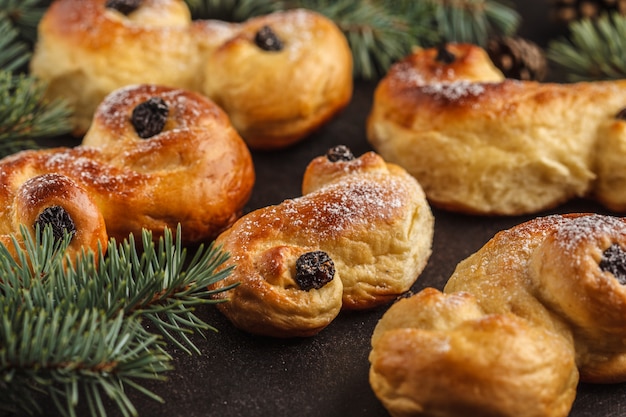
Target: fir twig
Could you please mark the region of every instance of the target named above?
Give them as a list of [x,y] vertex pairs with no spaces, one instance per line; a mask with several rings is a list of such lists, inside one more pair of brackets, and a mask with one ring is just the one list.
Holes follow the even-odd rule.
[[585,19],[573,22],[569,25],[570,39],[564,37],[549,42],[545,56],[566,74],[568,81],[578,81],[621,79],[626,77],[626,62],[624,58],[626,54],[626,16],[617,13],[603,15],[597,19]]
[[0,21],[10,22],[13,27],[19,32],[20,37],[32,43],[36,40],[37,32],[37,26],[44,12],[47,5],[49,5],[50,1],[36,0],[0,0]]
[[69,132],[71,128],[69,122],[71,111],[65,103],[60,101],[46,102],[43,97],[45,85],[34,78],[23,74],[14,75],[9,71],[0,71],[0,158],[20,150],[37,147],[36,139],[64,134]]
[[176,343],[190,351],[198,351],[186,334],[212,327],[195,316],[193,309],[198,305],[216,302],[207,286],[230,274],[230,268],[216,272],[228,256],[212,245],[205,249],[201,246],[189,262],[180,243],[181,230],[179,226],[175,239],[168,229],[155,245],[151,233],[144,231],[142,235],[143,252],[139,252],[132,237],[118,245],[112,239],[107,252],[82,254],[73,260],[63,255],[69,242],[68,236],[61,242],[54,242],[51,228],[47,227],[42,234],[37,231],[35,239],[22,227],[23,249],[14,238],[17,259],[12,258],[7,247],[0,245],[0,365],[0,411],[41,413],[37,401],[42,393],[47,394],[63,416],[75,417],[77,408],[83,401],[92,416],[107,416],[103,400],[107,396],[125,416],[137,415],[136,411],[126,392],[130,387],[158,401],[163,400],[142,386],[137,380],[162,379],[163,373],[171,369],[170,359],[161,335],[149,333],[141,321],[149,319],[173,341],[182,336]]
[[31,55],[31,53],[29,45],[19,39],[19,32],[11,24],[8,19],[0,19],[0,69],[4,69],[7,71],[15,71],[23,67],[28,61]]
[[437,5],[436,14],[436,25],[441,37],[440,42],[464,42],[473,43],[485,47],[490,38],[496,36],[508,36],[514,33],[520,24],[521,18],[515,9],[506,1],[490,0],[428,0]]

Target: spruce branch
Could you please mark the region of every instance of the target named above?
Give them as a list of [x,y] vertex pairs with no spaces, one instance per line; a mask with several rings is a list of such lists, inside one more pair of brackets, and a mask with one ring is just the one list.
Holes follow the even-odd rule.
[[71,114],[69,107],[62,101],[47,101],[43,98],[45,87],[43,83],[32,77],[23,74],[15,75],[9,71],[0,71],[0,158],[23,149],[37,147],[36,139],[64,134],[70,131],[69,119]]
[[31,53],[29,45],[19,39],[19,32],[11,24],[8,19],[0,19],[0,69],[4,69],[7,71],[16,71],[24,66],[28,61],[30,59]]
[[617,13],[603,15],[597,19],[584,19],[570,23],[569,28],[569,37],[563,37],[549,42],[545,56],[566,74],[568,81],[611,80],[626,78],[626,63],[623,58],[626,54],[626,16]]
[[485,47],[490,38],[496,36],[508,36],[513,34],[517,29],[521,21],[521,17],[511,4],[504,1],[492,0],[428,0],[436,4],[436,25],[441,37],[440,42],[464,42],[473,43]]
[[[112,238],[106,253],[101,249],[96,253],[82,253],[71,260],[65,253],[71,237],[56,242],[49,226],[41,234],[38,228],[33,239],[23,226],[20,239],[14,237],[13,244],[18,256],[14,259],[6,246],[0,245],[0,391],[0,412],[16,412],[41,413],[37,400],[43,394],[47,395],[64,416],[74,417],[78,406],[83,400],[91,416],[106,416],[103,398],[108,397],[125,416],[135,416],[137,412],[127,394],[129,387],[157,401],[164,400],[141,385],[140,380],[160,380],[171,367],[166,342],[172,341],[189,352],[198,350],[187,334],[213,328],[194,315],[194,309],[200,305],[216,303],[208,286],[229,275],[230,269],[218,270],[228,256],[212,244],[205,249],[202,245],[189,261],[181,244],[181,228],[177,229],[175,238],[168,229],[156,244],[149,232],[143,231],[140,252],[132,235],[118,245]],[[152,321],[158,330],[167,329],[160,334],[149,333],[143,324],[144,319]]]
[[25,40],[34,43],[37,36],[37,26],[50,1],[36,0],[0,0],[0,22],[7,22],[18,31],[20,37]]

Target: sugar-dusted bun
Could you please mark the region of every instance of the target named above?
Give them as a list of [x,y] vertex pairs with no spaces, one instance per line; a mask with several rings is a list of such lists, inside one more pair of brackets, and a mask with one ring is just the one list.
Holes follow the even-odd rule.
[[459,416],[562,417],[567,415],[576,394],[577,374],[572,346],[543,328],[535,326],[516,316],[508,314],[485,314],[473,296],[468,293],[445,294],[429,287],[412,297],[400,300],[387,311],[377,326],[372,341],[370,383],[377,396],[393,417],[428,416]]
[[97,105],[112,91],[133,84],[150,83],[201,92],[225,108],[232,118],[234,126],[251,146],[263,149],[284,147],[304,138],[346,106],[352,95],[352,55],[344,35],[334,23],[322,15],[307,10],[292,10],[259,17],[237,24],[211,20],[192,20],[184,0],[56,0],[44,15],[39,27],[38,41],[31,64],[32,73],[48,83],[48,97],[66,99],[75,111],[75,134],[82,134],[87,130]]
[[68,101],[74,111],[74,128],[77,134],[83,134],[88,129],[97,106],[112,91],[131,84],[146,83],[174,86],[185,89],[198,89],[198,76],[195,70],[200,65],[201,57],[195,52],[195,42],[187,28],[191,21],[189,11],[183,1],[143,0],[140,8],[126,15],[112,8],[105,7],[106,0],[59,0],[52,3],[40,22],[38,42],[31,64],[32,73],[48,83],[48,98],[61,98]]
[[97,254],[99,249],[106,250],[108,237],[103,216],[93,200],[86,190],[69,178],[55,173],[37,175],[24,180],[23,173],[13,171],[0,176],[0,197],[3,202],[0,211],[0,241],[15,257],[16,253],[13,238],[21,247],[22,225],[34,237],[38,226],[41,232],[46,226],[50,225],[55,239],[62,239],[65,232],[72,236],[67,251],[71,257],[90,252]]
[[442,292],[428,287],[409,299],[399,301],[386,312],[374,331],[372,342],[370,379],[374,391],[393,416],[453,416],[464,410],[474,415],[567,417],[575,397],[578,381],[601,383],[626,382],[626,219],[592,214],[568,214],[537,218],[497,234],[478,251],[459,263]]
[[626,182],[617,174],[624,170],[625,150],[624,121],[615,118],[626,105],[626,81],[605,81],[567,84],[543,83],[505,79],[492,64],[487,53],[477,46],[465,44],[449,44],[445,48],[418,50],[393,66],[377,87],[367,127],[368,139],[376,150],[385,158],[404,167],[419,180],[432,204],[450,210],[479,214],[513,215],[536,212],[555,206],[575,197],[592,196],[613,208],[626,210]]
[[0,161],[0,173],[16,184],[42,174],[55,173],[69,178],[88,194],[102,214],[109,235],[118,239],[127,238],[129,233],[141,234],[142,229],[152,230],[157,237],[167,228],[175,229],[180,223],[185,242],[197,242],[214,238],[237,219],[249,197],[254,183],[254,169],[248,148],[234,129],[225,113],[213,103],[201,95],[183,90],[149,85],[137,85],[115,91],[104,100],[96,113],[93,125],[78,147],[23,151]]
[[[225,109],[234,124],[251,147],[259,149],[270,149],[289,145],[327,121],[350,100],[352,93],[351,53],[344,36],[331,21],[320,15],[307,10],[300,9],[276,13],[251,19],[242,26],[238,34],[220,46],[206,62],[203,91]],[[283,46],[277,50],[263,50],[254,40],[264,31]]]
[[221,311],[238,327],[248,332],[279,337],[308,336],[317,333],[329,324],[342,309],[367,309],[387,303],[409,290],[425,266],[430,255],[433,235],[433,217],[419,184],[402,169],[386,162],[372,151],[355,159],[344,147],[339,160],[335,147],[328,155],[315,158],[304,173],[303,196],[247,213],[215,241],[231,254],[230,264],[236,266],[231,275],[216,285],[221,288],[238,283],[236,287],[216,295],[228,301],[218,305]]

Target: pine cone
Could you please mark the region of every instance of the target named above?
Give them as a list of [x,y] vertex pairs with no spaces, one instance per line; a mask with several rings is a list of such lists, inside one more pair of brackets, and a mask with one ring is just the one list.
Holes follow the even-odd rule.
[[534,43],[528,40],[517,37],[505,37],[501,38],[494,38],[489,41],[486,50],[494,64],[501,70],[505,77],[522,80],[542,81],[547,74],[548,68],[546,57],[542,49]]
[[557,23],[566,24],[570,22],[587,18],[594,19],[605,13],[619,12],[621,14],[626,14],[626,0],[552,0],[552,4],[550,10],[550,18]]

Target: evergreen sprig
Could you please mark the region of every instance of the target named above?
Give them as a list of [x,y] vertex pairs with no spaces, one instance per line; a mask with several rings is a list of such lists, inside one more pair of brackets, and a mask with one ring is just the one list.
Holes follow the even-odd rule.
[[[77,405],[83,400],[92,416],[107,416],[103,398],[108,397],[125,416],[137,415],[136,411],[127,394],[128,388],[132,388],[158,401],[162,399],[141,385],[140,380],[159,380],[171,367],[165,342],[172,341],[189,352],[198,350],[187,334],[213,328],[193,314],[198,305],[217,303],[211,296],[216,292],[207,287],[229,275],[230,269],[217,270],[229,256],[212,244],[206,248],[202,245],[189,261],[181,244],[181,228],[177,229],[176,238],[168,229],[155,245],[149,232],[143,231],[140,252],[132,235],[119,245],[112,239],[106,252],[84,253],[71,260],[65,253],[69,240],[55,241],[50,226],[42,233],[36,232],[34,238],[22,227],[23,248],[15,238],[13,244],[19,255],[14,259],[6,246],[0,245],[0,387],[0,413],[22,411],[33,414],[42,412],[37,401],[41,395],[48,395],[60,413],[66,416],[76,416]],[[143,323],[146,319],[151,321],[160,334],[149,333]]]
[[69,133],[71,129],[70,119],[71,111],[67,104],[59,100],[50,102],[44,99],[45,84],[32,77],[22,74],[15,75],[10,71],[0,70],[0,158],[23,149],[37,147],[37,139]]
[[606,80],[626,78],[626,62],[624,58],[626,54],[626,16],[617,13],[603,15],[597,19],[584,19],[572,22],[569,26],[569,37],[563,37],[549,42],[546,54],[547,58],[565,73],[568,81],[584,81],[604,79]]

